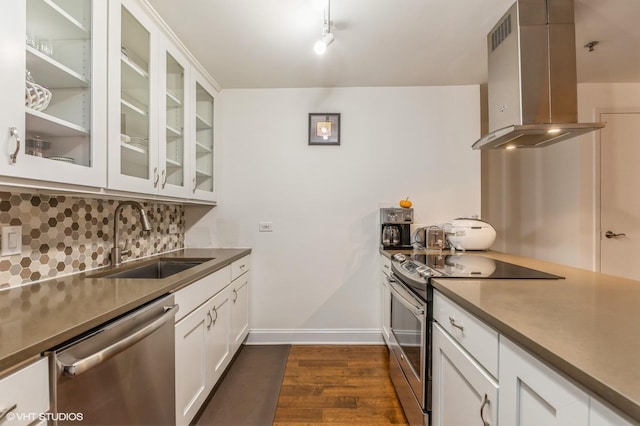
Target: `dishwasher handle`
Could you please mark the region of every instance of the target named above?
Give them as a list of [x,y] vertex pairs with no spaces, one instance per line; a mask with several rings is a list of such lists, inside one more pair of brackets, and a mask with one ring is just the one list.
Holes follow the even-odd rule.
[[72,377],[77,376],[93,368],[127,349],[153,333],[175,316],[180,306],[175,304],[169,307],[165,307],[165,312],[142,328],[118,341],[84,358],[69,364],[61,364],[63,375]]

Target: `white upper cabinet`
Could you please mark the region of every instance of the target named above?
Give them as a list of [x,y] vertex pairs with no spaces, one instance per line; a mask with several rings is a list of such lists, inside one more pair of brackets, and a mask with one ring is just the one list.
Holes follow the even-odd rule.
[[187,149],[187,141],[190,136],[188,124],[189,63],[182,53],[166,38],[161,37],[160,44],[160,79],[161,95],[159,100],[160,108],[160,127],[159,136],[160,144],[159,161],[160,175],[159,190],[161,194],[187,198],[190,194],[191,183],[188,174],[190,154]]
[[160,179],[160,171],[158,165],[158,153],[159,149],[158,126],[159,111],[158,104],[158,35],[153,22],[146,12],[133,1],[109,1],[109,133],[109,159],[108,188],[150,194],[156,194]]
[[192,104],[191,124],[193,131],[190,142],[190,147],[192,155],[191,160],[192,199],[207,201],[215,201],[216,188],[214,180],[215,149],[214,136],[215,96],[217,92],[197,71],[193,69],[191,88]]
[[106,2],[86,0],[28,0],[6,2],[2,7],[6,17],[0,43],[3,56],[0,85],[3,96],[0,112],[1,149],[0,154],[0,174],[6,177],[75,184],[86,186],[106,186],[106,72],[106,55],[107,35]]

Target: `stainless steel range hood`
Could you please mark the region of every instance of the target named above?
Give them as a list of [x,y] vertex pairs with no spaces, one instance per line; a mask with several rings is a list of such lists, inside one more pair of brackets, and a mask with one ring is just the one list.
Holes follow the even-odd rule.
[[488,48],[488,86],[489,132],[471,146],[475,149],[542,147],[605,127],[603,123],[577,123],[577,95],[576,54],[573,0],[518,0],[505,14],[487,36]]

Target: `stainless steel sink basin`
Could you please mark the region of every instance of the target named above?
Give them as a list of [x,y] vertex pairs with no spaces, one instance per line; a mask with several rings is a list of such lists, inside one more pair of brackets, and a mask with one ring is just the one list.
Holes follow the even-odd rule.
[[160,279],[165,278],[194,267],[212,259],[209,258],[205,259],[160,259],[152,263],[133,268],[129,268],[118,271],[111,271],[100,274],[91,275],[90,278],[116,278],[139,279]]

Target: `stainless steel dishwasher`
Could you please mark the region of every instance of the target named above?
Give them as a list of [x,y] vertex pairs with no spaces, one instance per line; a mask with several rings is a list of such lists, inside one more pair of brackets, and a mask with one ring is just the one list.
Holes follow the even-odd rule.
[[178,309],[172,294],[154,301],[49,352],[52,380],[52,411],[58,424],[113,425],[166,425],[175,424],[175,388],[174,317]]

